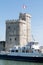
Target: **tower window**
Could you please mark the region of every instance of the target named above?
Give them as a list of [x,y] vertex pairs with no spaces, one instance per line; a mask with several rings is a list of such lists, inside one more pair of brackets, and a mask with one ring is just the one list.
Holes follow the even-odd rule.
[[25,20],[24,16],[22,19],[23,20]]
[[14,29],[15,31],[15,28]]
[[7,28],[10,29],[10,26]]
[[10,42],[12,40],[10,37]]
[[16,41],[16,38],[15,39]]

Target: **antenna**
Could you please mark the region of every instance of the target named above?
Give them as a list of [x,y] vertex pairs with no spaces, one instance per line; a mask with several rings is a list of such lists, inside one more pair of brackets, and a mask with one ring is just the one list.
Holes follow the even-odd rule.
[[35,41],[33,34],[32,35],[32,39]]

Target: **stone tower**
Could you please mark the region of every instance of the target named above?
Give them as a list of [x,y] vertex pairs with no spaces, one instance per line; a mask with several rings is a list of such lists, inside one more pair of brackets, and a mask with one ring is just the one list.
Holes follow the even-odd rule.
[[13,45],[19,45],[23,46],[27,44],[29,41],[30,43],[32,39],[31,36],[31,18],[30,14],[22,13],[20,13],[19,18],[18,20],[7,20],[6,23],[6,49],[8,50],[13,47],[15,46]]

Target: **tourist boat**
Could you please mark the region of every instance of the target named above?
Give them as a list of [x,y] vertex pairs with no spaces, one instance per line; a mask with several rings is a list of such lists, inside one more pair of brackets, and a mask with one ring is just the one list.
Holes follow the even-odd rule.
[[[22,61],[35,62],[42,62],[43,64],[43,51],[41,51],[39,47],[37,47],[37,42],[29,42],[27,45],[23,46],[14,46],[14,47],[9,49],[9,51],[1,51],[0,54],[0,59],[13,60],[18,61]],[[36,48],[34,47],[35,45],[36,47]]]

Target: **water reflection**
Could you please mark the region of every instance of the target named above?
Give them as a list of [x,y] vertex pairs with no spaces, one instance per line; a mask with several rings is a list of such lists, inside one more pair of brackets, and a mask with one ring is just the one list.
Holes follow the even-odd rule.
[[0,60],[0,65],[43,65],[43,63],[37,63],[27,62],[15,61],[4,60]]

